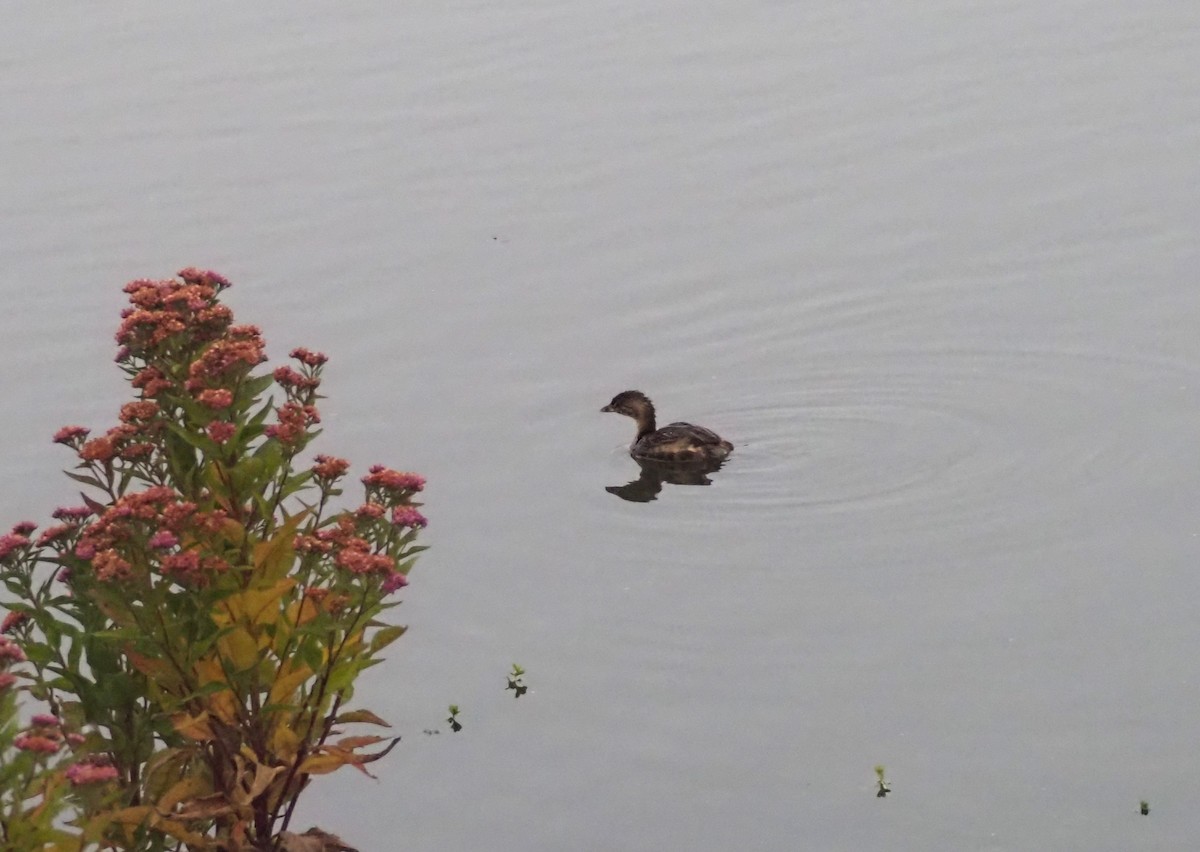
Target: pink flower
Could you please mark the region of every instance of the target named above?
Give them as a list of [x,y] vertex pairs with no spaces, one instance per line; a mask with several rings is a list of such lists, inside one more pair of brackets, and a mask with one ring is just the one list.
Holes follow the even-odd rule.
[[62,524],[46,529],[37,540],[37,544],[39,547],[48,545],[60,538],[71,533],[77,528],[72,525]]
[[288,366],[280,366],[274,370],[273,377],[278,384],[285,387],[292,387],[304,390],[313,389],[320,385],[319,379],[307,377]]
[[53,442],[64,444],[72,444],[85,438],[91,431],[83,426],[66,426],[57,431],[53,438]]
[[355,511],[355,515],[360,518],[365,519],[378,519],[383,517],[386,511],[385,507],[381,504],[373,502],[367,502],[360,506]]
[[294,402],[289,402],[277,408],[276,412],[278,423],[267,426],[263,432],[270,438],[274,438],[284,445],[291,446],[296,446],[305,435],[307,427],[315,423],[319,423],[319,416],[314,406],[302,406]]
[[116,454],[116,449],[113,440],[107,436],[93,439],[83,444],[79,451],[80,458],[86,461],[110,461]]
[[320,366],[327,362],[328,358],[324,353],[316,352],[312,352],[302,347],[291,350],[289,356],[300,361],[307,366],[312,367]]
[[0,537],[0,561],[6,558],[19,548],[29,545],[30,541],[26,536],[14,533],[10,533]]
[[107,549],[96,554],[93,561],[96,579],[102,582],[124,579],[132,575],[132,567],[128,562],[119,556],[115,550]]
[[78,746],[84,744],[86,741],[86,737],[81,734],[72,732],[66,735],[66,739],[68,743],[74,746]]
[[381,585],[381,588],[384,594],[390,594],[408,585],[407,577],[403,574],[399,572],[393,572],[387,576]]
[[52,514],[53,518],[69,523],[79,523],[85,520],[92,515],[92,510],[85,506],[83,507],[57,507]]
[[220,290],[232,286],[228,279],[211,270],[204,270],[194,267],[188,267],[181,270],[176,275],[186,283],[205,286]]
[[76,786],[106,782],[118,779],[118,772],[116,768],[110,765],[100,765],[82,762],[71,765],[66,771],[65,775],[72,785]]
[[203,390],[197,397],[200,403],[212,409],[223,409],[229,407],[233,401],[233,394],[230,390],[223,388]]
[[418,474],[396,471],[381,465],[375,465],[370,468],[369,474],[361,479],[368,488],[375,487],[392,492],[419,492],[424,488],[425,479]]
[[12,687],[17,681],[16,676],[6,672],[0,672],[0,693]]
[[12,640],[4,636],[0,635],[0,664],[5,665],[26,660],[26,658],[20,647]]
[[133,387],[141,389],[143,398],[150,397],[155,397],[172,387],[172,382],[166,379],[162,371],[154,367],[145,367],[130,381]]
[[82,541],[75,547],[75,555],[81,559],[91,561],[95,556],[97,551],[95,545],[87,541]]
[[28,521],[24,521],[15,525],[12,529],[12,534],[19,536],[29,536],[37,528],[37,524]]
[[392,521],[396,526],[403,527],[425,528],[428,523],[427,519],[415,508],[410,506],[399,506],[394,509],[392,517]]
[[201,560],[198,554],[194,551],[189,550],[169,555],[162,559],[161,564],[163,573],[183,583],[192,583],[201,580]]
[[229,440],[234,434],[236,430],[235,424],[225,421],[213,421],[207,428],[207,433],[212,440],[219,444],[223,444]]
[[178,545],[178,539],[175,534],[168,530],[160,530],[149,538],[148,544],[151,548],[158,549],[169,549]]
[[2,623],[0,623],[0,634],[9,634],[29,618],[29,612],[14,610],[7,613],[4,618]]
[[318,553],[323,554],[331,552],[333,548],[333,544],[310,535],[298,535],[294,541],[294,548],[301,553]]
[[349,462],[344,459],[323,455],[317,455],[312,469],[315,476],[320,479],[329,480],[334,480],[344,475],[349,468]]
[[41,735],[25,733],[18,736],[13,740],[13,746],[20,750],[52,754],[57,752],[61,745],[59,741]]
[[48,714],[37,714],[32,717],[31,722],[33,726],[42,727],[57,727],[61,725],[61,720],[56,716]]
[[119,418],[121,422],[126,423],[151,420],[158,415],[160,409],[157,403],[151,400],[128,402],[121,407]]

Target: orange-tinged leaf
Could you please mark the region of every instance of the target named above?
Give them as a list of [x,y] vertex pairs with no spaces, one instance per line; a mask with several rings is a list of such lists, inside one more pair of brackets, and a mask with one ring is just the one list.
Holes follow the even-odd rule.
[[341,738],[337,742],[337,747],[351,750],[379,743],[390,738],[387,738],[375,735],[366,735],[362,736],[354,736]]
[[212,656],[208,656],[195,662],[194,668],[199,681],[200,686],[204,686],[214,682],[225,683],[226,680],[224,671],[219,660]]
[[[241,805],[248,805],[265,792],[275,778],[287,768],[283,766],[277,766],[269,767],[262,764],[256,764],[253,776],[243,776],[233,796],[235,803]],[[249,784],[244,783],[249,779]]]
[[220,531],[228,542],[238,545],[242,544],[246,537],[246,531],[244,526],[230,517],[226,517],[221,526]]
[[373,724],[385,727],[391,727],[390,724],[369,710],[361,709],[339,714],[335,719],[335,723],[341,724],[354,723],[364,723]]
[[130,648],[126,648],[124,652],[126,657],[137,670],[151,679],[161,688],[172,691],[177,690],[181,683],[179,675],[166,661],[149,657]]
[[208,819],[232,813],[234,809],[223,795],[218,792],[208,796],[197,798],[190,801],[173,816],[178,820],[189,820]]
[[181,713],[171,716],[171,723],[177,732],[190,739],[204,742],[214,739],[215,735],[208,720],[208,714],[206,710],[197,716]]

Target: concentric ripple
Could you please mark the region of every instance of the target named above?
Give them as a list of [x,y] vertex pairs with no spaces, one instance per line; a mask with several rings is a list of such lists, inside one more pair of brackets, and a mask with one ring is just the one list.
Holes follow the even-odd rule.
[[1195,408],[1196,368],[1159,358],[1115,357],[1094,352],[957,350],[938,352],[894,352],[811,363],[795,377],[801,388],[749,387],[742,395],[722,400],[712,417],[739,447],[732,461],[722,473],[719,492],[727,510],[752,512],[761,520],[794,518],[797,512],[855,513],[899,506],[907,525],[924,517],[929,525],[982,524],[1042,510],[1047,503],[1063,504],[1065,494],[1105,488],[1106,477],[1133,464],[1170,466],[1171,448],[1187,441],[1189,415]]

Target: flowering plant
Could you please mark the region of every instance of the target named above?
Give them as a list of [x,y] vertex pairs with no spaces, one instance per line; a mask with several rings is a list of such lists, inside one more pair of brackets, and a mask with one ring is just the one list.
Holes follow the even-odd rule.
[[[13,692],[23,688],[54,713],[22,737],[0,738],[0,758],[25,755],[17,802],[0,820],[6,834],[31,820],[30,784],[42,784],[36,807],[58,819],[54,848],[249,850],[304,848],[287,829],[300,794],[314,777],[349,765],[363,771],[399,740],[375,734],[344,735],[347,724],[387,725],[368,709],[348,709],[356,677],[405,631],[381,620],[421,549],[415,538],[426,522],[413,498],[425,487],[422,477],[375,465],[362,479],[366,498],[356,509],[333,509],[349,462],[321,454],[305,469],[296,460],[319,432],[318,392],[325,355],[299,348],[290,353],[296,364],[260,374],[265,346],[258,327],[237,324],[219,296],[230,284],[216,273],[186,268],[175,281],[136,280],[125,287],[130,303],[117,334],[118,362],[138,396],[120,408],[119,424],[98,437],[78,425],[63,428],[53,437],[79,457],[71,478],[88,488],[80,505],[56,509],[55,524],[34,538],[35,524],[22,523],[0,538],[0,574],[10,596],[0,655],[0,730],[12,731]],[[67,744],[73,759],[36,763]],[[17,782],[5,761],[0,791]]]

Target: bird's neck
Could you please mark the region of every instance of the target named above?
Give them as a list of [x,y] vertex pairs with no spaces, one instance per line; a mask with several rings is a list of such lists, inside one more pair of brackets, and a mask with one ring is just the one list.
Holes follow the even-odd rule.
[[656,422],[654,410],[643,410],[638,413],[636,419],[638,430],[636,440],[639,440],[645,436],[656,431]]

